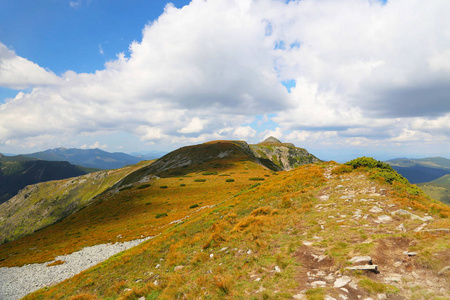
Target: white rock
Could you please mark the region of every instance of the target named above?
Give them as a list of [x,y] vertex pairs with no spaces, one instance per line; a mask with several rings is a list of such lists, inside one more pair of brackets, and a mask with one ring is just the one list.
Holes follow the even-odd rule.
[[387,299],[387,298],[386,294],[377,294],[378,299],[381,300]]
[[277,266],[275,266],[275,272],[277,273],[281,273],[281,269]]
[[386,215],[382,215],[378,217],[378,221],[383,222],[381,223],[388,222],[392,221],[392,218],[390,216]]
[[384,212],[382,211],[384,210],[379,207],[375,205],[375,206],[372,207],[369,211],[369,212],[373,213],[377,213]]
[[348,289],[344,288],[340,288],[340,290],[345,291],[343,292],[349,293]]
[[334,283],[334,287],[337,288],[343,287],[344,286],[350,282],[351,280],[352,279],[348,276],[342,276],[342,277],[337,279]]
[[212,259],[214,258],[214,254],[211,253],[209,256],[211,260]]
[[250,248],[247,252],[248,256],[249,255],[253,252],[252,251]]
[[320,287],[324,287],[326,286],[326,282],[324,281],[315,281],[310,284],[314,287],[312,288]]
[[351,259],[350,260],[351,263],[356,264],[361,263],[368,264],[372,264],[372,258],[369,256],[356,256]]
[[403,223],[401,223],[396,229],[402,232],[406,232],[406,228],[405,228]]
[[298,294],[293,296],[294,299],[301,300],[307,300],[307,296],[305,294],[301,293]]
[[174,271],[176,272],[183,269],[185,267],[182,265],[178,265],[180,266],[175,266]]
[[357,290],[358,289],[358,285],[354,282],[353,281],[349,283],[349,286],[353,289]]
[[337,300],[337,299],[328,295],[327,294],[324,298],[324,300]]

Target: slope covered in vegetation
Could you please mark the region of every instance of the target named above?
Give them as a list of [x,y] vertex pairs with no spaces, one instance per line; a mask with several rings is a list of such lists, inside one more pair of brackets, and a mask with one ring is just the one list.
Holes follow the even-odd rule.
[[[322,299],[327,295],[336,298],[358,299],[367,297],[393,299],[444,299],[450,296],[448,288],[449,275],[445,268],[450,258],[450,246],[448,233],[450,210],[448,206],[430,200],[417,188],[386,166],[365,158],[341,166],[333,162],[302,166],[289,172],[274,172],[253,161],[223,157],[212,161],[201,170],[186,170],[183,174],[130,182],[120,189],[101,195],[101,200],[66,219],[20,240],[0,246],[1,266],[10,266],[49,261],[59,254],[72,252],[84,246],[112,241],[133,239],[144,236],[156,236],[132,249],[116,256],[64,282],[29,295],[25,299],[180,299]],[[376,272],[348,269],[359,265],[352,258],[370,255],[370,262],[377,266]]]
[[90,172],[91,170],[70,164],[70,163],[63,161],[48,161],[38,160],[21,156],[4,156],[0,154],[0,204],[6,201],[16,195],[18,191],[28,185],[46,181],[62,179],[79,176]]
[[438,200],[447,204],[450,204],[450,175],[448,174],[432,181],[418,184],[418,186],[420,186],[424,192],[434,199]]
[[120,169],[107,171],[102,171],[63,180],[44,182],[28,186],[24,188],[14,197],[0,206],[0,244],[15,240],[59,221],[95,201],[95,197],[110,188],[121,179],[132,171],[150,164],[150,162],[143,162],[137,165]]

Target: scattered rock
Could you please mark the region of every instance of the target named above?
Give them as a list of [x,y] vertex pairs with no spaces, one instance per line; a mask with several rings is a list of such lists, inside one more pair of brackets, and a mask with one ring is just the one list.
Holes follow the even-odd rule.
[[145,300],[147,299],[143,296],[139,298],[137,299],[139,300]]
[[302,300],[307,300],[307,296],[305,294],[301,293],[298,294],[293,296],[293,299]]
[[315,281],[311,283],[311,285],[313,288],[320,287],[324,287],[326,286],[326,282],[324,281]]
[[385,282],[388,283],[400,283],[402,278],[403,277],[399,274],[393,273],[389,274],[387,274],[387,275],[384,279]]
[[365,264],[372,265],[372,258],[369,256],[357,256],[350,259],[350,261],[351,263],[356,264]]
[[406,232],[406,228],[405,228],[403,223],[401,223],[397,228],[396,226],[396,230],[398,230],[402,232]]
[[450,266],[447,266],[445,267],[438,272],[438,275],[441,275],[445,273],[450,273]]
[[326,295],[324,299],[325,300],[337,300],[337,299],[328,295]]
[[387,299],[387,298],[386,294],[377,294],[377,298],[380,300],[382,300]]
[[373,213],[377,213],[384,212],[382,211],[384,210],[379,207],[375,205],[375,206],[372,207],[369,211],[369,212]]
[[408,257],[415,256],[418,254],[416,252],[412,252],[404,251],[403,254],[410,256]]
[[176,272],[183,269],[185,267],[182,265],[178,265],[180,266],[175,266],[174,271]]
[[382,215],[378,217],[378,221],[383,223],[392,221],[392,218],[390,216],[384,215]]
[[427,224],[428,223],[423,223],[423,224],[414,230],[414,232],[420,232]]
[[430,216],[421,217],[408,211],[401,209],[398,210],[390,213],[393,215],[399,215],[408,216],[412,219],[415,220],[419,220],[424,222],[432,220],[433,218]]
[[249,255],[253,252],[252,251],[250,248],[247,252],[248,256]]
[[209,256],[211,260],[212,259],[214,258],[214,254],[211,253]]
[[344,286],[350,282],[351,280],[352,279],[348,276],[344,276],[342,277],[337,279],[334,283],[334,287],[336,288],[340,288]]
[[345,268],[348,270],[358,270],[371,271],[375,273],[379,273],[378,268],[377,270],[378,266],[376,265],[361,265],[357,266],[354,266]]
[[221,252],[225,251],[229,248],[227,247],[222,247],[224,248],[220,249]]
[[277,266],[275,266],[275,272],[277,273],[281,273],[281,269]]

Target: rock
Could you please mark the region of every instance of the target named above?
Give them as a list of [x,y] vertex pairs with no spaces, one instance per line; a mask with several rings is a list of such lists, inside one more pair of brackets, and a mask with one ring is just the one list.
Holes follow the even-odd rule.
[[382,300],[387,299],[387,298],[386,294],[377,294],[377,298],[380,300]]
[[212,259],[214,258],[214,254],[211,253],[209,256],[211,260]]
[[275,266],[275,272],[277,273],[281,273],[281,269],[277,266]]
[[252,251],[250,248],[247,252],[248,256],[249,255],[253,252]]
[[182,265],[178,265],[180,266],[175,266],[174,271],[176,272],[183,269],[185,267]]
[[397,283],[401,282],[402,278],[403,277],[399,274],[393,273],[389,274],[388,273],[386,277],[385,275],[384,281],[387,283]]
[[372,258],[369,256],[357,256],[350,259],[350,260],[351,263],[356,264],[366,264],[371,265],[372,263]]
[[344,286],[350,282],[351,280],[352,279],[348,276],[344,276],[342,277],[337,279],[334,283],[334,287],[336,288],[340,288]]
[[353,281],[349,283],[349,286],[353,289],[357,290],[358,289],[358,285],[354,282]]
[[160,267],[160,264],[158,264],[154,267],[157,269],[161,268]]
[[303,241],[303,244],[307,246],[309,246],[313,245],[314,242],[307,241]]
[[324,281],[315,281],[311,283],[311,285],[313,288],[320,287],[324,287],[326,286],[326,282]]
[[398,210],[390,213],[393,215],[399,215],[408,216],[412,219],[415,220],[419,220],[424,222],[434,219],[430,216],[427,216],[423,217],[423,218],[417,215],[405,210],[401,209]]
[[298,294],[293,296],[293,299],[302,300],[307,300],[307,296],[305,294],[301,293]]
[[422,225],[415,229],[414,228],[414,232],[420,232],[427,224],[428,223],[423,223]]
[[228,247],[224,247],[220,249],[221,252],[225,251],[229,248]]
[[143,296],[139,298],[137,299],[139,300],[145,300],[147,299]]
[[262,279],[259,277],[254,280],[257,282],[258,282]]
[[378,221],[383,223],[392,221],[392,218],[390,216],[384,215],[382,215],[378,217]]
[[379,207],[375,205],[375,206],[372,207],[369,211],[369,212],[373,213],[377,213],[384,212],[382,211],[384,210]]
[[438,272],[438,275],[441,275],[445,273],[450,273],[450,266],[447,266],[443,268]]
[[324,300],[337,300],[337,299],[328,295],[327,294],[324,298]]
[[396,230],[398,230],[402,232],[406,232],[406,228],[405,228],[403,223],[401,223],[397,228],[396,226]]
[[357,266],[354,266],[345,268],[348,270],[358,270],[371,271],[377,273],[379,273],[378,268],[377,270],[378,266],[376,265],[361,265]]
[[404,251],[403,254],[410,256],[408,257],[415,256],[418,254],[416,252],[412,252]]
[[340,290],[345,291],[343,292],[349,293],[348,289],[344,288],[340,288]]

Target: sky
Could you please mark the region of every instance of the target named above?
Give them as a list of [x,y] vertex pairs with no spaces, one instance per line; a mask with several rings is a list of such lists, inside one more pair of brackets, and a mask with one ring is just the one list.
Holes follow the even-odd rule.
[[371,156],[381,160],[400,157],[450,156],[450,0],[310,0],[292,1],[270,0],[180,0],[171,2],[138,0],[0,0],[0,153],[29,153],[57,147],[76,148],[98,148],[111,152],[171,151],[180,147],[218,139],[241,140],[256,144],[271,135],[305,149],[322,159],[342,162],[361,156]]

